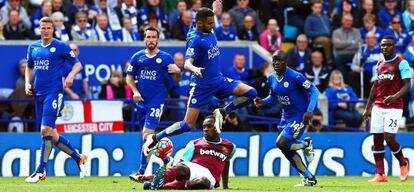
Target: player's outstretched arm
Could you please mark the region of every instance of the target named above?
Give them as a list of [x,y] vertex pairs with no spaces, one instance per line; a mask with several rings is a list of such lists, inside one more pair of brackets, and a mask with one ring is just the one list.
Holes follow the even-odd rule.
[[229,168],[230,162],[228,161],[226,161],[226,163],[222,173],[222,183],[223,189],[229,189],[228,183],[229,173]]
[[32,83],[33,75],[33,68],[31,68],[27,66],[25,72],[25,91],[28,96],[32,96],[33,94],[33,87]]
[[135,80],[133,76],[128,74],[126,77],[126,82],[131,89],[133,93],[133,98],[135,103],[136,102],[143,101],[143,99],[137,88],[135,84]]
[[79,73],[82,68],[82,66],[80,62],[75,63],[72,67],[72,70],[71,71],[65,79],[64,86],[66,88],[68,88],[72,86],[73,82],[73,80],[76,74]]
[[168,67],[168,73],[172,74],[176,74],[181,73],[181,71],[180,67],[175,64],[170,64],[166,67]]
[[193,65],[194,59],[190,58],[188,59],[186,59],[184,64],[184,68],[189,71],[195,74],[197,78],[198,77],[202,77],[202,72],[204,69],[205,68],[196,67]]
[[369,119],[369,117],[371,113],[372,106],[375,100],[376,91],[377,87],[377,81],[374,81],[373,85],[372,85],[368,99],[368,100],[367,104],[363,113],[363,120],[365,120]]

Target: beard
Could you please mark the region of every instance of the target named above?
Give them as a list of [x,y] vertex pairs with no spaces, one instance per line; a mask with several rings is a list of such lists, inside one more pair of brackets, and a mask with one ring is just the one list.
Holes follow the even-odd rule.
[[146,45],[147,49],[151,50],[151,51],[155,49],[157,46],[157,44],[156,43],[152,44],[150,44],[150,43]]

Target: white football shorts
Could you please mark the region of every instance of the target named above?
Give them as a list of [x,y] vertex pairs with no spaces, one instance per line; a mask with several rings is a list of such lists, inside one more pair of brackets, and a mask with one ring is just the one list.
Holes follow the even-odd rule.
[[389,108],[382,108],[375,106],[374,106],[371,112],[371,128],[370,132],[373,133],[385,133],[383,132],[392,133],[397,133],[399,128],[399,124],[402,117],[403,110],[401,109]]

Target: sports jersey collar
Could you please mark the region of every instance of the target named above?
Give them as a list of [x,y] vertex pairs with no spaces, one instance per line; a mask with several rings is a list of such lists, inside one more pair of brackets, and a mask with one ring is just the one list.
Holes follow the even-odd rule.
[[393,58],[389,60],[385,60],[386,63],[392,62],[396,59],[397,59],[398,56],[396,55],[395,54],[394,58]]
[[204,138],[206,137],[203,137],[203,141],[204,140],[209,143],[216,144],[221,144],[222,142],[222,138],[220,138],[220,141],[216,142],[209,141]]
[[159,49],[157,52],[157,53],[151,56],[147,54],[146,49],[144,52],[146,57],[151,58],[153,58],[157,56],[160,51]]
[[43,43],[40,39],[40,45],[45,48],[52,44],[52,43],[54,40],[53,38],[52,40],[49,44],[45,45],[43,45]]

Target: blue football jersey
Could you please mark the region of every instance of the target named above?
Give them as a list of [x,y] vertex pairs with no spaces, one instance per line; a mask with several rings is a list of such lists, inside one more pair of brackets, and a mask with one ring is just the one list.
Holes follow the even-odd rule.
[[61,41],[54,39],[51,43],[45,46],[42,44],[41,40],[36,41],[30,45],[29,45],[27,53],[27,59],[28,67],[34,69],[34,91],[35,95],[42,95],[50,93],[59,92],[63,92],[62,77],[66,76],[67,74],[65,65],[71,65],[72,66],[79,61],[68,45]]
[[219,60],[220,51],[217,45],[217,41],[215,36],[213,32],[207,33],[202,33],[195,30],[191,30],[187,35],[187,39],[185,59],[194,59],[193,65],[197,67],[201,67],[206,69],[202,72],[203,78],[198,78],[193,75],[192,79],[194,83],[201,87],[205,86],[207,87],[213,84],[218,84],[224,81],[224,77],[221,71]]
[[314,85],[301,74],[289,68],[287,68],[285,75],[281,77],[278,76],[276,72],[271,73],[271,74],[268,78],[270,90],[270,95],[278,101],[282,106],[283,113],[282,115],[282,119],[290,121],[290,120],[294,120],[301,121],[303,114],[307,111],[310,100],[310,95]]
[[154,107],[158,107],[163,104],[166,96],[167,96],[168,70],[168,65],[174,63],[172,56],[168,53],[160,50],[155,56],[149,57],[145,54],[145,50],[141,50],[133,55],[130,61],[130,65],[127,71],[127,74],[137,78],[137,88],[144,100],[144,101],[138,103],[138,107],[144,108],[148,109]]

